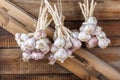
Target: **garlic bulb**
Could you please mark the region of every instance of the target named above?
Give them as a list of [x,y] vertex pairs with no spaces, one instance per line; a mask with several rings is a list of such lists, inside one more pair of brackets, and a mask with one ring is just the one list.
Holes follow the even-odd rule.
[[63,37],[59,37],[54,41],[54,45],[59,48],[62,47],[64,47],[65,43],[65,41]]
[[95,30],[96,26],[93,24],[86,24],[84,27],[84,31],[88,34],[92,34]]
[[20,39],[21,35],[20,33],[16,33],[15,35],[15,39],[16,41]]
[[94,17],[89,17],[87,20],[88,23],[91,23],[96,25],[97,23],[97,19]]
[[72,43],[74,48],[79,49],[82,45],[82,44],[78,39],[72,38],[71,37],[71,41]]
[[29,50],[34,50],[35,48],[35,44],[36,40],[33,38],[31,38],[27,40],[24,44],[25,47]]
[[73,31],[72,33],[72,37],[76,39],[78,39],[79,32],[77,31]]
[[47,36],[45,32],[41,30],[37,31],[36,31],[34,36],[36,40],[37,39],[44,38]]
[[59,50],[54,54],[54,58],[62,63],[64,62],[64,59],[65,61],[68,57],[68,54],[65,49],[61,48],[59,48]]
[[48,57],[49,63],[49,64],[53,65],[56,61],[56,59],[55,59],[53,54],[52,54]]
[[106,36],[105,32],[102,31],[96,35],[97,37],[102,38],[106,38]]
[[38,49],[45,48],[47,45],[48,47],[48,45],[44,39],[41,39],[36,41],[36,45],[35,48]]
[[44,38],[44,39],[47,44],[51,44],[52,43],[48,38]]
[[95,35],[99,34],[102,30],[103,29],[99,26],[96,26],[96,28],[93,34],[94,35]]
[[99,47],[102,48],[106,48],[108,46],[109,42],[105,39],[99,39],[98,44]]
[[52,53],[54,53],[59,49],[54,45],[52,45],[50,50],[51,50]]
[[31,60],[31,52],[23,52],[22,55],[22,60],[25,61],[29,61],[30,58]]
[[72,44],[69,38],[66,38],[65,40],[65,44],[64,48],[67,49],[71,48],[72,46]]
[[42,53],[43,52],[45,54],[47,54],[50,50],[50,48],[48,44],[46,47],[40,49]]
[[97,46],[98,44],[98,39],[96,37],[92,37],[87,43],[89,48],[92,48]]
[[43,58],[45,54],[44,54],[39,51],[34,51],[33,53],[32,51],[31,58],[36,60],[43,59]]
[[24,42],[25,41],[29,39],[29,36],[26,34],[21,34],[20,40]]
[[91,40],[91,35],[88,34],[84,32],[80,32],[78,36],[78,38],[80,41],[87,42],[90,38]]
[[72,52],[74,52],[70,49],[67,49],[68,56],[71,58],[75,57],[73,55],[72,57]]

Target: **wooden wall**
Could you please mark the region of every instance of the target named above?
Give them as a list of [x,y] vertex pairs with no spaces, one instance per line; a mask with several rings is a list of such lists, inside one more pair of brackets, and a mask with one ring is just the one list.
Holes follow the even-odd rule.
[[[5,27],[1,28],[0,29],[0,80],[80,80],[80,78],[79,78],[69,71],[62,67],[57,64],[56,64],[53,66],[48,65],[47,62],[49,62],[45,59],[41,61],[30,61],[31,63],[29,64],[21,61],[19,57],[21,56],[19,56],[21,52],[16,43],[13,35],[3,29]],[[98,24],[103,27],[103,29],[111,40],[112,42],[110,46],[108,48],[104,49],[97,48],[91,49],[87,49],[95,55],[109,64],[119,71],[120,71],[120,4],[119,6],[120,2],[119,0],[97,0],[98,2],[98,4],[95,10],[95,12],[94,16],[99,20]],[[63,12],[66,18],[65,21],[65,25],[71,29],[78,29],[83,21],[83,17],[81,13],[81,11],[77,3],[79,1],[83,1],[81,0],[63,0]],[[38,16],[40,1],[41,0],[9,0],[18,6],[23,9],[36,19]],[[56,0],[50,0],[52,4],[57,2],[56,1]],[[52,24],[49,26],[53,27],[54,25]],[[25,22],[21,23],[24,24],[24,23]],[[28,26],[27,30],[29,28]]]

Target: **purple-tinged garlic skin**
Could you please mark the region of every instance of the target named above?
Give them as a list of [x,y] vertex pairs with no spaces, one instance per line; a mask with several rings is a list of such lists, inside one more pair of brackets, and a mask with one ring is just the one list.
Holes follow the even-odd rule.
[[35,60],[38,60],[43,59],[43,58],[45,54],[39,51],[33,51],[31,55],[31,58]]
[[28,52],[23,52],[22,55],[22,60],[25,61],[29,61],[31,58],[31,52],[27,51]]
[[68,57],[73,58],[75,56],[72,56],[73,51],[70,49],[65,50],[67,51],[68,55]]
[[45,31],[41,30],[37,31],[36,30],[34,37],[37,39],[39,39],[47,37],[47,33],[46,35]]
[[54,54],[54,58],[62,63],[68,58],[68,54],[64,48],[59,48],[59,50]]
[[71,38],[71,42],[72,42],[74,48],[78,49],[82,46],[82,42],[81,44],[80,40],[73,38]]
[[65,39],[63,37],[59,37],[54,41],[54,45],[59,48],[66,46],[65,45]]
[[49,63],[47,64],[53,65],[56,61],[56,59],[55,59],[53,54],[52,54],[48,57]]
[[78,36],[78,39],[83,42],[87,42],[90,38],[91,40],[91,35],[84,32],[80,32]]
[[91,48],[96,47],[98,45],[98,41],[97,37],[92,37],[87,43],[88,47]]
[[107,47],[109,44],[109,43],[107,39],[99,39],[98,44],[99,47],[103,49]]

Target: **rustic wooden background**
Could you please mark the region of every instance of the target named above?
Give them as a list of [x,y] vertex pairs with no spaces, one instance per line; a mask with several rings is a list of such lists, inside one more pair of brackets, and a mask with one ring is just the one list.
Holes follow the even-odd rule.
[[[31,63],[29,64],[21,61],[19,57],[19,56],[21,52],[16,43],[12,34],[20,31],[21,30],[26,33],[23,29],[25,29],[31,32],[35,30],[33,28],[32,30],[30,23],[28,22],[25,23],[23,20],[23,23],[21,18],[25,18],[23,17],[25,16],[18,15],[14,15],[18,13],[16,11],[12,11],[13,8],[7,5],[4,5],[11,8],[10,11],[11,11],[10,13],[8,8],[8,15],[9,15],[11,22],[12,23],[8,26],[2,26],[3,24],[1,23],[0,34],[0,80],[80,80],[80,78],[75,75],[68,70],[58,64],[57,63],[53,66],[46,64],[49,62],[45,59],[40,61],[30,61]],[[120,71],[120,0],[97,0],[98,4],[95,10],[95,12],[94,16],[99,20],[98,24],[103,27],[103,29],[111,40],[112,42],[110,46],[108,48],[104,49],[97,48],[91,49],[89,51],[119,71]],[[65,25],[71,29],[75,29],[74,28],[78,29],[83,21],[83,16],[81,15],[81,11],[77,3],[78,2],[83,0],[63,0],[63,12],[66,18],[65,21]],[[19,7],[25,11],[31,16],[35,19],[38,17],[39,8],[40,4],[40,0],[8,0],[10,1],[18,7]],[[106,80],[106,78],[102,75],[95,72],[94,73],[98,74],[98,78],[101,80]],[[15,28],[18,24],[21,26],[26,26],[23,28]],[[3,22],[5,23],[0,14],[0,22]],[[50,0],[52,4],[53,3],[56,3],[56,0]],[[2,10],[4,10],[5,11],[7,9],[2,8]],[[49,26],[53,27],[53,23]],[[2,14],[1,8],[0,11]],[[19,16],[20,16],[22,17],[20,18]],[[16,24],[13,23],[15,22]]]

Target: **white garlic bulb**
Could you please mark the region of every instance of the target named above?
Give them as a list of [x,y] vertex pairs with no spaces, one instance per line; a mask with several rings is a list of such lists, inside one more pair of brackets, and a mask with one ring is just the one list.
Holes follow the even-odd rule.
[[99,26],[96,26],[96,28],[93,34],[94,35],[95,35],[99,34],[102,30],[103,29]]
[[56,61],[56,59],[55,59],[53,54],[52,54],[48,57],[49,63],[47,63],[53,65]]
[[31,52],[23,52],[22,55],[22,60],[25,61],[29,61],[30,58],[31,60]]
[[34,50],[35,48],[36,43],[35,45],[36,41],[34,38],[31,38],[27,40],[24,44],[25,47],[29,50]]
[[48,44],[46,47],[40,49],[42,53],[43,52],[45,54],[47,54],[50,50],[50,48]]
[[71,41],[72,43],[74,48],[79,49],[82,45],[82,44],[78,39],[72,38],[71,37]]
[[102,48],[106,48],[108,45],[109,44],[107,40],[105,39],[99,39],[98,44],[99,47]]
[[93,33],[95,30],[96,26],[93,24],[86,24],[84,27],[84,31],[88,34],[93,34]]
[[15,35],[15,39],[16,41],[20,39],[21,35],[20,33],[16,33]]
[[65,43],[65,39],[63,37],[59,37],[54,41],[54,45],[59,48],[62,47],[64,47]]
[[88,34],[82,31],[82,32],[79,33],[78,38],[80,41],[87,42],[90,38],[91,40],[91,35]]
[[47,45],[48,47],[48,45],[44,39],[39,39],[41,40],[36,41],[36,45],[35,48],[38,49],[45,48]]
[[65,44],[64,48],[67,49],[71,48],[72,46],[71,40],[68,38],[65,39]]
[[52,45],[50,50],[53,54],[54,53],[59,49],[54,45]]
[[96,35],[97,37],[102,38],[106,38],[106,36],[105,32],[102,31]]
[[34,51],[33,53],[32,51],[31,58],[36,60],[43,59],[43,58],[45,54],[44,54],[39,51]]
[[87,43],[88,47],[91,48],[96,47],[98,44],[98,39],[96,37],[92,37]]
[[59,48],[59,50],[54,54],[54,58],[62,63],[64,62],[64,59],[65,61],[68,57],[68,54],[65,49],[61,48]]
[[20,40],[24,42],[25,41],[29,39],[29,36],[26,34],[21,34],[21,36]]
[[77,31],[73,31],[72,33],[72,37],[78,39],[79,32]]
[[67,49],[68,56],[71,58],[75,57],[73,56],[72,55],[72,50],[71,49]]
[[89,17],[87,21],[89,23],[91,23],[97,25],[97,19],[94,17]]

